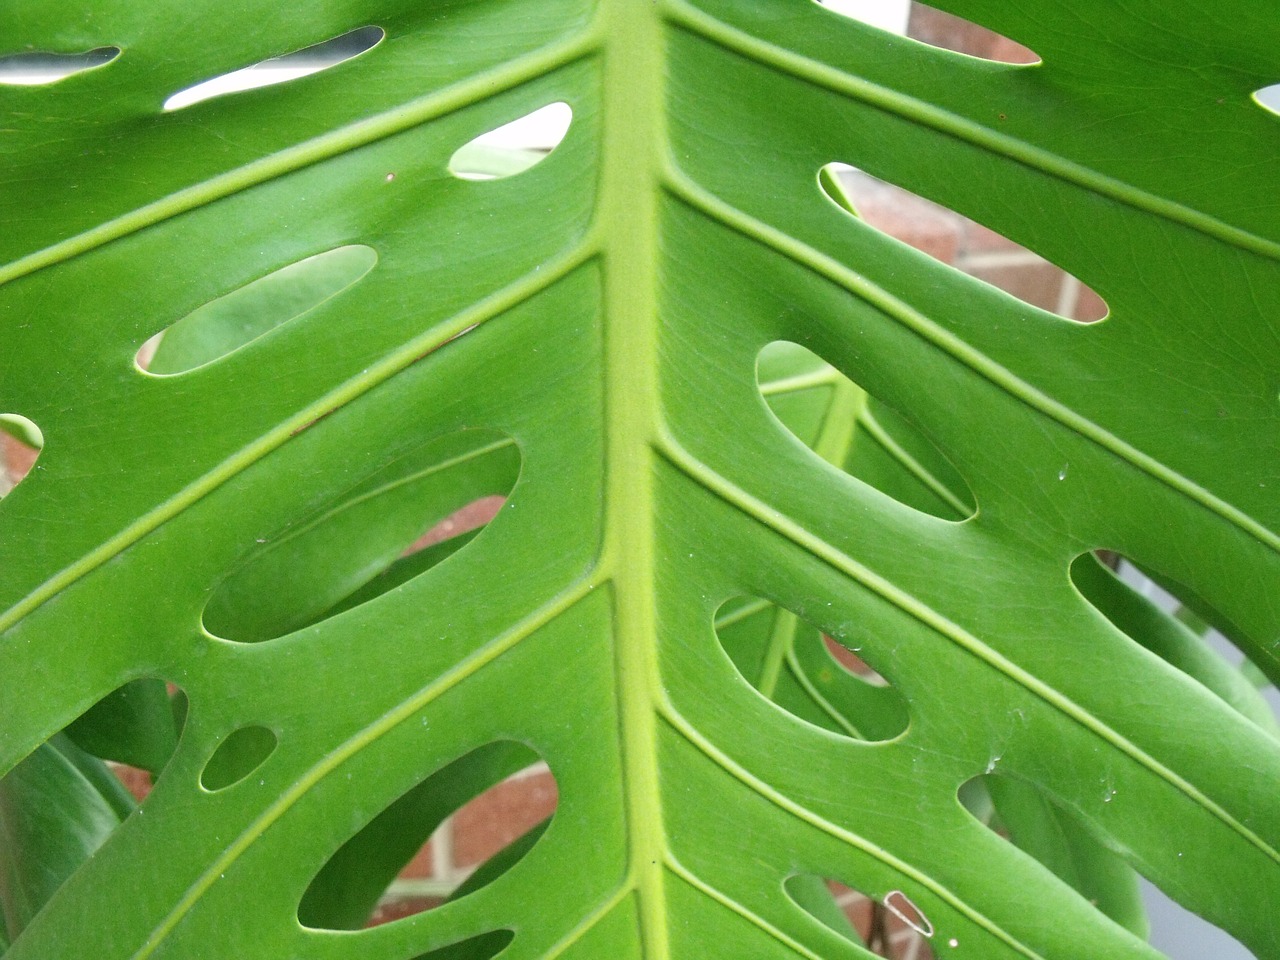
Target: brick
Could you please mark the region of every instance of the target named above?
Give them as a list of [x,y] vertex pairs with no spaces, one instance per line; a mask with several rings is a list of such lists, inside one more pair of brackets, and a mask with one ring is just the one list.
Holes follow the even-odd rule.
[[418,852],[414,857],[401,871],[399,875],[400,879],[426,879],[434,876],[434,845],[432,841],[428,841]]
[[958,254],[961,232],[961,218],[953,212],[907,191],[858,171],[846,171],[841,174],[841,181],[860,216],[871,226],[943,262],[952,263]]
[[828,650],[836,661],[851,673],[871,683],[887,684],[878,672],[855,653],[824,634],[823,639]]
[[876,905],[865,895],[833,880],[828,880],[827,885],[836,903],[865,942],[871,930]]
[[908,35],[930,45],[984,59],[1010,63],[1036,63],[1039,59],[1036,54],[1026,47],[983,26],[937,9],[914,3],[908,25]]
[[36,461],[39,451],[25,444],[6,433],[0,432],[0,466],[8,486],[14,486],[27,475]]
[[1072,315],[1074,319],[1084,322],[1094,322],[1107,316],[1108,308],[1103,298],[1090,288],[1081,283],[1076,305]]
[[966,255],[972,254],[1030,252],[1020,245],[1002,234],[974,221],[965,219],[961,246],[962,253]]
[[558,795],[555,779],[548,771],[528,775],[518,775],[499,784],[461,808],[453,818],[454,838],[454,865],[465,869],[482,863],[551,815],[555,811]]
[[109,762],[108,766],[111,770],[136,800],[140,802],[146,798],[153,786],[152,775],[147,771],[123,764]]
[[1063,272],[1045,260],[1031,263],[1006,266],[980,267],[968,268],[966,272],[995,286],[1030,304],[1051,311],[1057,311],[1063,278]]
[[505,503],[505,497],[494,495],[478,499],[465,506],[439,522],[405,550],[404,555],[410,555],[433,545],[483,526],[490,522]]
[[[879,955],[898,960],[932,960],[933,956],[925,937],[882,904],[872,900],[865,895],[834,880],[827,880],[827,886],[836,902],[865,943],[869,941],[871,949]],[[899,904],[899,910],[910,910],[903,904]],[[874,929],[878,923],[879,933]]]

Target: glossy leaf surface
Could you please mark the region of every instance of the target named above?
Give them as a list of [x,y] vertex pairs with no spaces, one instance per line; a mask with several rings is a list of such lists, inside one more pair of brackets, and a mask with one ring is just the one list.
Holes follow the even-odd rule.
[[[1086,899],[1092,882],[1128,891],[1122,865],[1062,867],[1077,851],[1111,852],[1266,958],[1280,958],[1280,741],[1221,677],[1203,686],[1180,633],[1128,636],[1149,614],[1110,620],[1072,584],[1071,565],[1091,550],[1112,549],[1181,589],[1273,682],[1280,678],[1279,222],[1272,196],[1280,120],[1251,97],[1276,80],[1280,22],[1260,3],[949,0],[935,4],[1035,50],[1038,65],[984,62],[883,33],[804,0],[301,0],[278,18],[239,0],[23,4],[0,15],[11,52],[121,49],[117,59],[45,87],[1,87],[0,412],[28,418],[44,436],[39,468],[0,503],[0,771],[22,809],[66,794],[68,832],[7,832],[5,866],[56,849],[60,882],[6,882],[7,960],[239,957],[356,958],[857,958],[869,954],[789,893],[795,877],[828,878],[918,912],[937,952],[953,958],[1154,958],[1126,901],[1109,918]],[[413,853],[383,812],[422,832],[468,784],[432,778],[476,751],[514,742],[548,762],[561,798],[547,829],[445,906],[380,928],[353,932],[393,859]],[[840,160],[982,222],[1063,267],[1106,299],[1111,314],[1093,326],[1066,322],[898,244],[829,199],[818,172]],[[102,800],[40,746],[123,685],[145,679],[180,685],[190,708],[153,793],[111,833]],[[488,180],[462,180],[448,164],[474,138],[554,102],[574,112],[565,140],[528,170]],[[1026,843],[1058,872],[991,832],[958,801],[961,785],[992,772],[1027,784],[1080,832]],[[314,75],[163,111],[174,92],[368,26],[386,31],[377,47]],[[826,686],[823,633],[870,664],[900,698],[865,733]],[[401,559],[405,546],[463,502],[510,490],[505,507],[481,533]],[[249,727],[275,736],[275,748],[216,792],[199,781],[222,742]],[[785,688],[744,667],[715,619],[740,598],[764,602],[744,629]],[[134,364],[143,342],[185,320],[184,337],[157,377]],[[358,268],[325,278],[323,253],[358,250]],[[305,262],[306,291],[278,286],[282,270]]]

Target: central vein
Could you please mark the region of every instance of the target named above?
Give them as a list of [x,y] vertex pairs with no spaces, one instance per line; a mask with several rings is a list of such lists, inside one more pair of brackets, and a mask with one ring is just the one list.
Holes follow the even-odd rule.
[[659,681],[656,645],[653,446],[659,421],[657,362],[659,241],[658,205],[665,133],[663,122],[663,28],[655,5],[634,0],[605,0],[603,87],[603,131],[599,223],[608,230],[603,240],[606,393],[605,566],[614,583],[616,656],[626,797],[630,880],[636,890],[643,954],[652,960],[669,957],[663,886],[665,841],[660,807],[656,715]]

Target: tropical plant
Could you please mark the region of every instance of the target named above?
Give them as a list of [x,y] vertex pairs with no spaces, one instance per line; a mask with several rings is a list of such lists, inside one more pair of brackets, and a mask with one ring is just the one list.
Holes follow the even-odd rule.
[[[1252,95],[1275,79],[1280,23],[1267,3],[1181,0],[937,0],[1038,52],[1039,65],[990,64],[881,33],[802,0],[304,0],[283,14],[246,1],[12,3],[3,15],[5,52],[85,55],[82,71],[56,84],[4,88],[0,413],[44,447],[35,471],[0,504],[1,891],[12,960],[188,958],[849,958],[870,956],[830,899],[828,880],[869,893],[952,958],[1149,958],[1134,871],[1268,958],[1280,957],[1280,742],[1253,686],[1094,560],[1102,548],[1130,559],[1230,637],[1272,682],[1280,676],[1277,399],[1280,232],[1272,172],[1280,123]],[[1044,312],[903,247],[854,216],[827,165],[846,161],[982,222],[1056,262],[1106,298],[1110,316],[1087,326]],[[356,933],[402,864],[458,804],[541,757],[561,791],[555,818],[493,858],[441,908]],[[184,105],[167,98],[211,77],[373,26],[376,47],[314,77]],[[458,149],[505,122],[561,101],[574,111],[567,137],[546,157]],[[470,499],[511,494],[486,529],[401,557],[422,531]],[[141,807],[117,787],[104,758],[159,774]],[[885,683],[844,671],[823,635],[858,655]]]

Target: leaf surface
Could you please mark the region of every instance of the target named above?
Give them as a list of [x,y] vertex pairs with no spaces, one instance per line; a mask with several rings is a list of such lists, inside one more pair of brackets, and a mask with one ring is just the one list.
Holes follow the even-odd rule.
[[[991,833],[956,798],[962,784],[989,772],[1024,782],[1136,870],[1267,958],[1280,958],[1280,742],[1227,680],[1125,634],[1073,585],[1076,558],[1107,548],[1176,585],[1273,681],[1280,679],[1279,218],[1269,198],[1280,121],[1251,98],[1274,77],[1280,22],[1257,3],[950,0],[940,5],[1034,49],[1041,64],[990,64],[885,34],[803,0],[325,0],[272,19],[247,2],[91,0],[80,12],[32,3],[2,15],[14,50],[121,49],[115,61],[46,87],[1,87],[0,414],[28,417],[45,438],[39,468],[0,504],[0,770],[13,777],[44,743],[113,691],[147,677],[178,683],[190,702],[180,740],[151,794],[33,915],[5,959],[177,960],[201,955],[351,958],[846,958],[868,954],[787,892],[790,878],[819,876],[919,910],[941,955],[985,959],[1159,956],[1047,866]],[[383,811],[422,829],[463,786],[413,792],[460,758],[499,743],[522,743],[548,763],[560,790],[555,818],[510,870],[434,911],[364,932],[349,932],[403,847]],[[971,217],[1058,264],[1106,298],[1109,317],[1088,327],[1045,313],[900,245],[829,199],[818,178],[829,162],[844,161]],[[449,159],[479,135],[559,101],[574,111],[564,142],[524,172],[485,181],[453,176]],[[163,111],[173,92],[367,26],[386,31],[377,47],[314,76]],[[278,745],[248,777],[211,792],[199,780],[220,742],[248,726],[271,731]],[[406,545],[466,501],[509,489],[506,505],[479,535],[398,561]],[[905,703],[905,729],[882,694],[840,697],[824,634],[859,654]],[[280,272],[335,250],[373,251],[377,264],[289,289]],[[780,341],[809,351],[805,404],[770,395]],[[738,647],[716,621],[744,598],[767,604]],[[144,341],[181,328],[156,370],[134,364]],[[334,904],[346,868],[356,894]],[[777,669],[753,674],[742,649]]]

